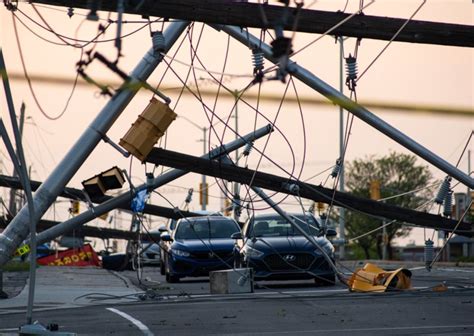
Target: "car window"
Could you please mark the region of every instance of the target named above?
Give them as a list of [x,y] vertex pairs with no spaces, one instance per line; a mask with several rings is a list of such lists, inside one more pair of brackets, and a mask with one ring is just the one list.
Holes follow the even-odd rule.
[[[293,227],[287,220],[280,216],[273,216],[255,217],[248,232],[248,236],[268,237],[283,236],[300,236],[303,234]],[[313,216],[296,215],[292,215],[296,223],[307,233],[311,235],[318,235],[320,232],[320,226]]]
[[229,238],[233,233],[241,231],[236,223],[232,220],[201,220],[185,219],[180,221],[175,234],[175,239],[185,240],[188,239],[202,239],[225,238]]

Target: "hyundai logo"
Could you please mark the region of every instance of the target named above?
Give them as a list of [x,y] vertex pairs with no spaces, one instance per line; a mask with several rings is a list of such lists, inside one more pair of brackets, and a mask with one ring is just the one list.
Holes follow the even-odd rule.
[[289,254],[284,256],[285,261],[290,262],[295,261],[296,257],[295,255]]

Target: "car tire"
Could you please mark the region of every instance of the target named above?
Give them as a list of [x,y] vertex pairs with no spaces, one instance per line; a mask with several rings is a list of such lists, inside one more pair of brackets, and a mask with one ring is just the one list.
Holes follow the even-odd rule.
[[180,279],[178,276],[171,274],[168,260],[167,259],[165,266],[165,276],[166,282],[171,283],[175,283],[179,282],[179,278]]
[[166,272],[166,282],[171,283],[178,283],[180,279],[178,276],[173,275],[168,272]]
[[336,283],[336,278],[335,274],[331,274],[329,275],[325,275],[316,277],[314,280],[316,285],[319,286],[334,286]]

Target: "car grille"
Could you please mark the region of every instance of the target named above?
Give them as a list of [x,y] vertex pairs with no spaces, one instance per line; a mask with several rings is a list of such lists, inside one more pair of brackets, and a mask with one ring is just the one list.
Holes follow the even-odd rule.
[[[275,254],[269,255],[264,258],[264,262],[266,263],[270,270],[279,271],[301,269],[308,269],[314,261],[314,256],[310,254],[306,253],[286,253],[281,255]],[[286,257],[291,256],[293,257]]]
[[233,256],[233,252],[225,251],[213,251],[212,253],[208,251],[206,252],[193,252],[192,254],[192,258],[204,260],[209,259],[215,260],[213,259],[223,259],[225,260]]

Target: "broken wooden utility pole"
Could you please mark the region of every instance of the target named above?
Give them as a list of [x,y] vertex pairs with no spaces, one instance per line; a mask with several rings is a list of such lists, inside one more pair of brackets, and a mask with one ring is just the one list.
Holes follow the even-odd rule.
[[[174,209],[166,207],[150,204],[146,204],[143,213],[161,217],[177,219],[183,217],[177,213]],[[88,202],[82,190],[68,187],[65,187],[63,191],[58,196],[74,200],[79,200],[84,202]],[[0,187],[5,187],[17,189],[22,189],[22,186],[18,178],[0,175]],[[92,203],[103,203],[114,198],[111,196],[105,195],[96,199],[91,199]],[[126,211],[131,211],[129,199],[128,201],[122,203],[122,206],[116,208]],[[36,191],[41,184],[41,182],[35,181],[30,181],[32,191]]]
[[[349,194],[287,178],[239,167],[214,160],[209,160],[167,150],[155,148],[148,156],[147,162],[158,164],[200,174],[205,174],[230,181],[237,182],[279,192],[295,195],[318,202],[332,203],[336,206],[376,216],[413,224],[424,227],[449,231],[453,231],[457,221],[436,215],[404,208],[368,199],[357,197]],[[471,224],[462,222],[455,233],[467,236],[473,236]],[[297,194],[288,189],[288,185],[296,185],[299,189]]]
[[[309,33],[324,34],[342,21],[348,18],[351,14],[340,12],[333,12],[305,9],[289,8],[286,23],[281,22],[286,7],[275,5],[245,2],[214,0],[162,0],[158,1],[150,0],[129,0],[124,9],[124,13],[146,16],[162,17],[168,19],[177,19],[215,24],[231,25],[242,27],[268,29],[281,24],[285,30]],[[453,46],[474,47],[474,28],[468,25],[452,24],[423,21],[411,20],[393,41]],[[331,31],[329,35],[384,40],[390,40],[403,25],[407,19],[392,18],[366,15],[355,15],[342,25]],[[30,2],[59,6],[88,9],[92,0],[34,0]],[[117,12],[117,1],[96,1],[99,10],[111,12]]]
[[[65,232],[64,235],[68,235],[76,237],[91,237],[103,239],[120,239],[125,240],[136,239],[136,231],[134,237],[134,232],[124,230],[100,227],[84,225],[77,229],[75,229],[69,232]],[[37,231],[39,232],[43,231],[60,224],[60,222],[42,219],[38,223],[37,227]],[[0,217],[0,229],[4,228],[8,225],[9,221],[4,219]],[[194,217],[203,215],[194,213],[190,213],[184,210],[183,216]],[[159,240],[159,234],[149,233],[155,240]],[[142,240],[148,240],[145,235]]]

